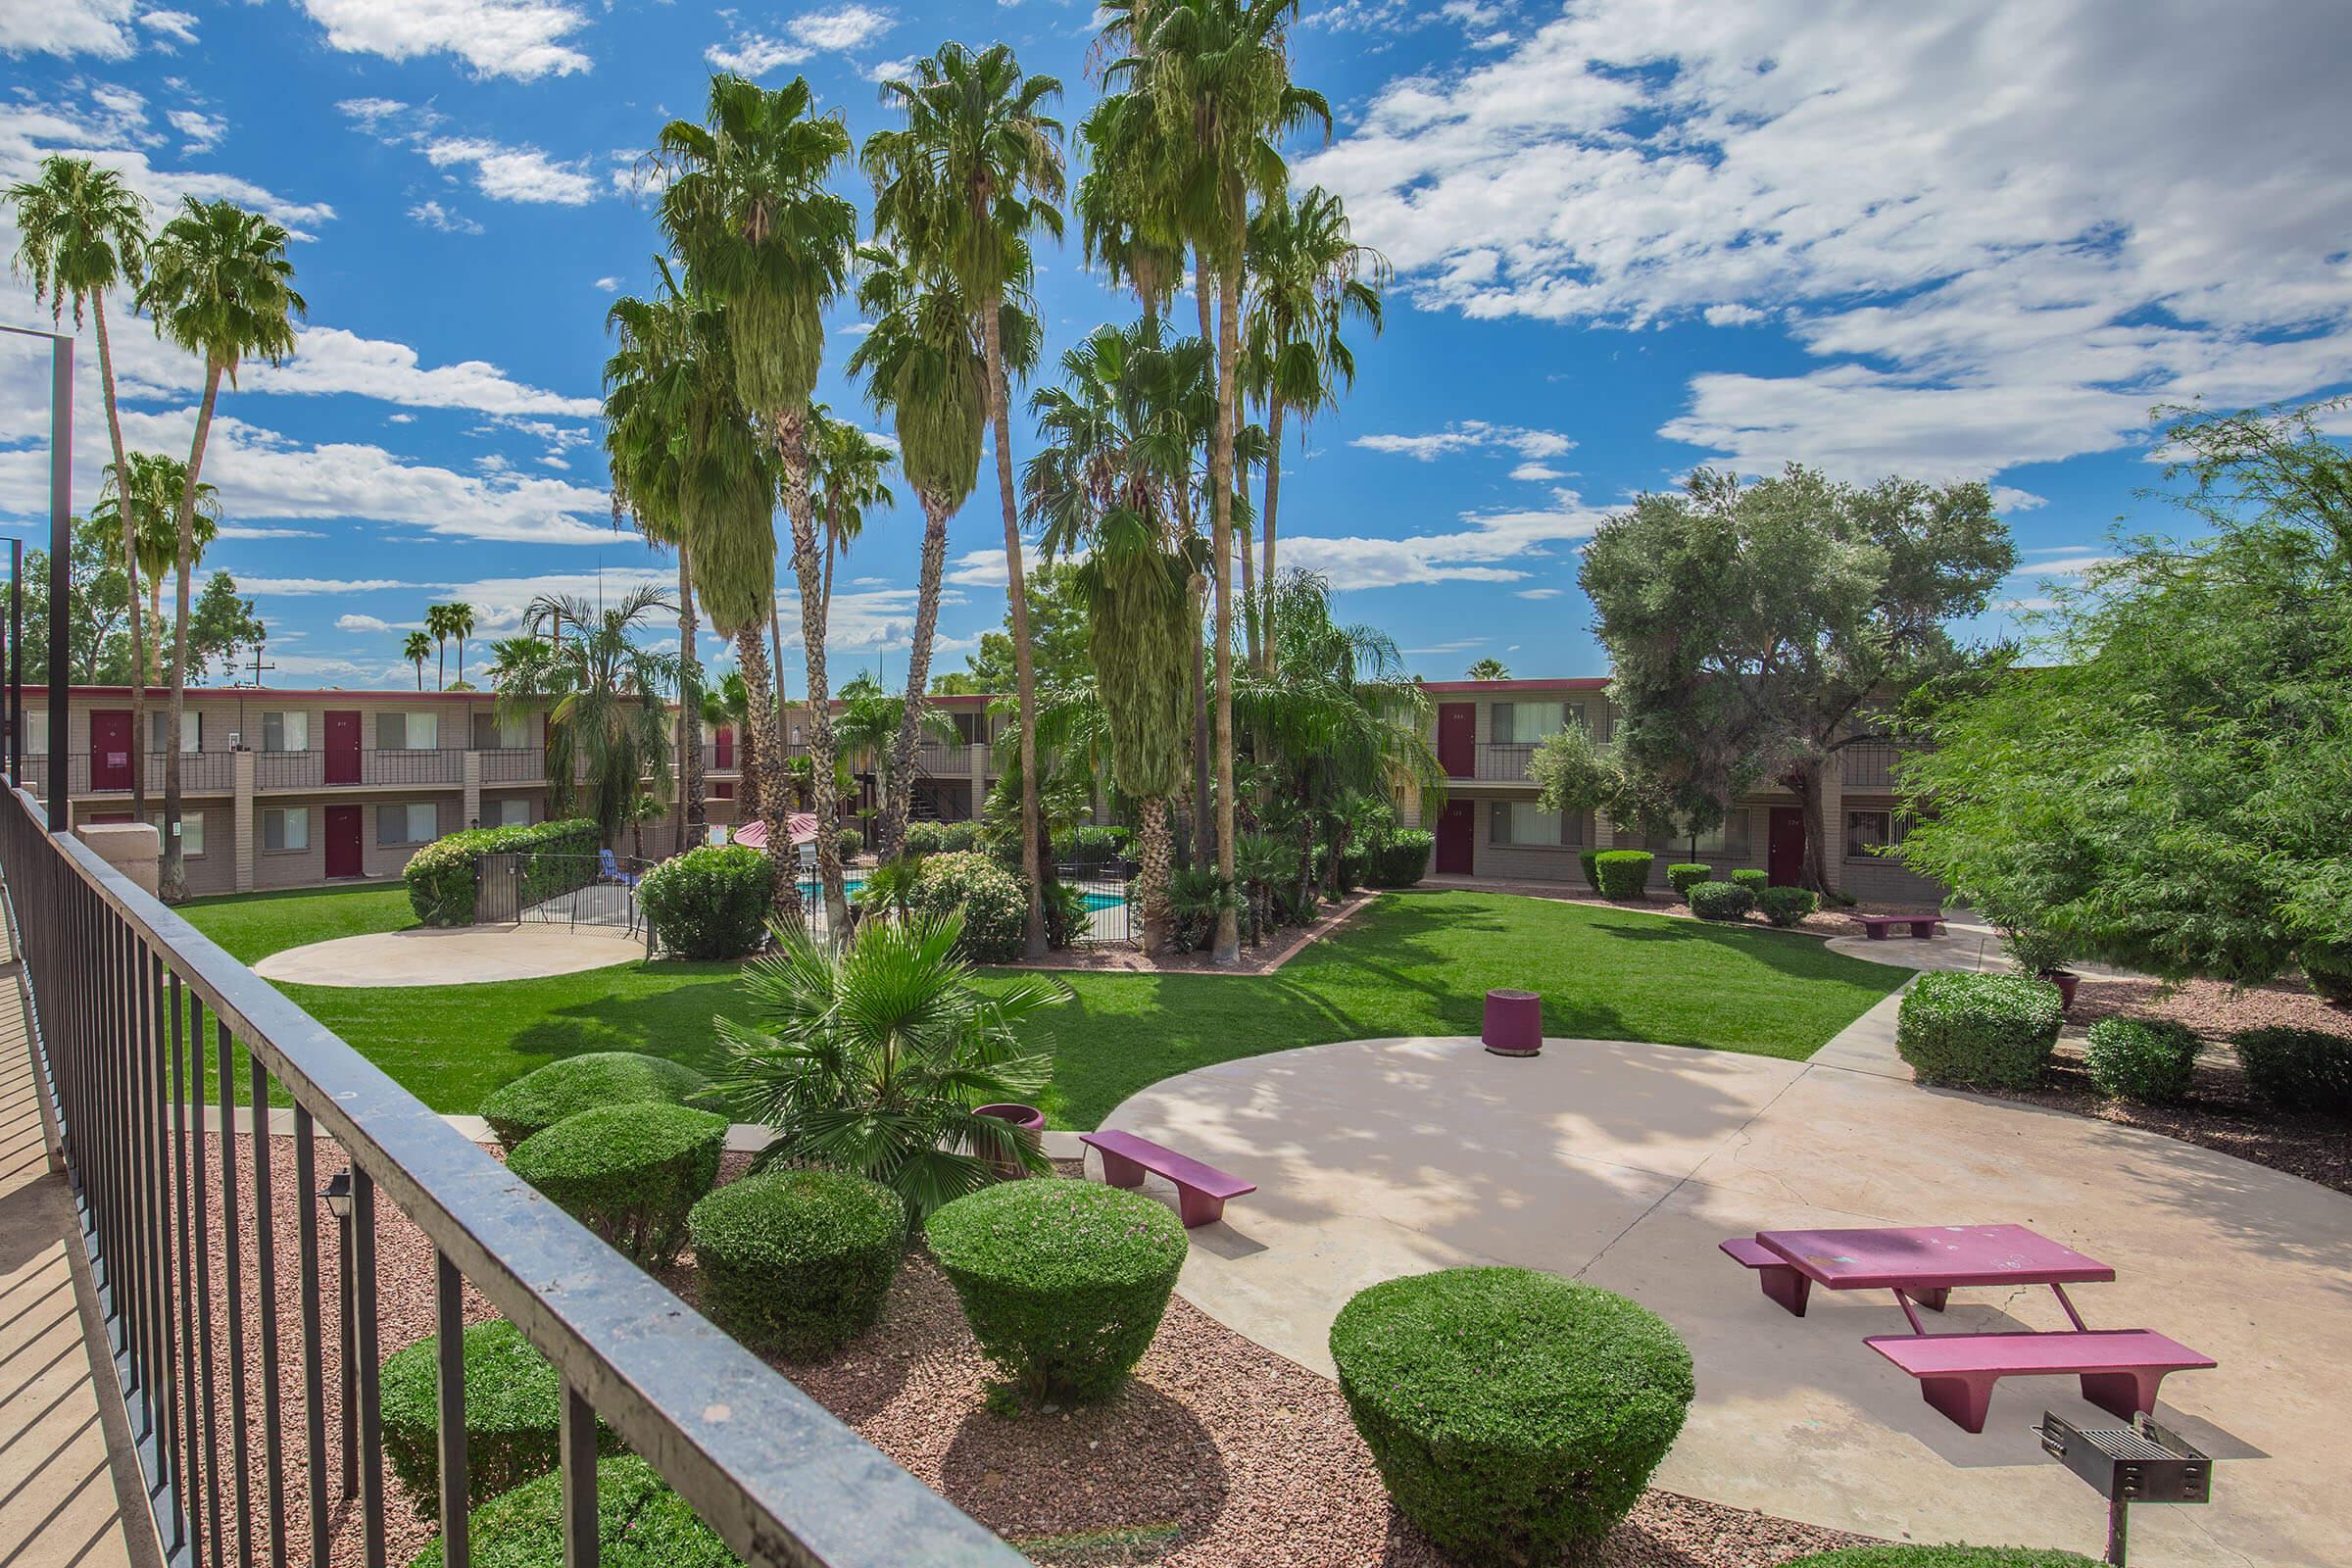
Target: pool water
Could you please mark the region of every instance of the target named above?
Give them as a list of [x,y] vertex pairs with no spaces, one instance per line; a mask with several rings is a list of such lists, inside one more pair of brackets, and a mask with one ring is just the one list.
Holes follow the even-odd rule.
[[[1122,894],[1090,891],[1083,894],[1085,907],[1092,912],[1121,907],[1126,902]],[[854,901],[865,883],[862,876],[847,876],[845,880],[845,894]],[[817,885],[812,879],[802,883],[805,894],[815,897]]]

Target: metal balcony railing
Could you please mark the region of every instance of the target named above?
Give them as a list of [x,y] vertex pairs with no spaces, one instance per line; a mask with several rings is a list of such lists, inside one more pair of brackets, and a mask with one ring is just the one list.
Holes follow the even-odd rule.
[[1838,753],[1842,786],[1846,789],[1886,790],[1895,787],[1895,769],[1904,753],[1902,748],[1891,743],[1868,742],[1848,747]]
[[484,749],[479,751],[481,782],[486,783],[516,783],[541,781],[545,772],[545,757],[540,747]]
[[[1022,1559],[569,1217],[300,1008],[70,836],[53,836],[32,797],[11,789],[0,802],[0,890],[22,958],[44,1120],[67,1166],[78,1207],[114,1367],[166,1561],[204,1568],[231,1562],[326,1565],[336,1533],[355,1528],[366,1564],[382,1568],[390,1546],[379,1372],[387,1278],[378,1261],[380,1212],[395,1207],[432,1247],[441,1535],[448,1568],[469,1568],[463,1325],[468,1284],[553,1362],[565,1390],[559,1461],[568,1568],[596,1565],[598,1422],[660,1472],[737,1555],[761,1568],[1019,1568]],[[334,1206],[338,1235],[322,1234],[321,1200]]]
[[1478,746],[1475,751],[1473,778],[1486,781],[1510,782],[1526,782],[1527,768],[1538,748],[1535,743],[1486,743]]
[[258,791],[298,790],[322,788],[325,775],[325,752],[318,750],[307,750],[298,752],[267,751],[256,754],[255,786]]

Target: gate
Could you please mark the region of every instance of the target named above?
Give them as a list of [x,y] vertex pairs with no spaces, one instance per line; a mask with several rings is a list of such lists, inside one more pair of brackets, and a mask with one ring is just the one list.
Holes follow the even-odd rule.
[[520,918],[518,879],[515,855],[511,852],[478,856],[474,862],[475,890],[474,924],[515,924]]

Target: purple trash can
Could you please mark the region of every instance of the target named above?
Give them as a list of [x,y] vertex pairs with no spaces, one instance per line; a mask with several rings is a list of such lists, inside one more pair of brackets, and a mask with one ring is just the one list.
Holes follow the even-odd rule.
[[1543,1042],[1542,1004],[1538,993],[1515,990],[1491,990],[1486,993],[1482,1041],[1488,1053],[1507,1056],[1534,1056],[1540,1054]]
[[[1039,1142],[1047,1120],[1041,1111],[1029,1105],[1005,1102],[976,1106],[973,1114],[990,1117],[1010,1123],[1025,1142],[1034,1145]],[[1018,1162],[991,1154],[984,1154],[999,1180],[1020,1179],[1029,1173]]]

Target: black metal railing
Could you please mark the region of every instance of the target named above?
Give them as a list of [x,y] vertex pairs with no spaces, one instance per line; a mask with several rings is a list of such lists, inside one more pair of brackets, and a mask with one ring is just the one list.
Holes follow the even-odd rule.
[[[319,789],[324,784],[326,753],[320,750],[298,751],[262,751],[255,756],[255,786],[257,790]],[[356,769],[346,764],[347,773],[356,773]]]
[[[162,1547],[173,1568],[387,1562],[390,1544],[378,1370],[387,1285],[397,1311],[405,1281],[379,1264],[379,1216],[395,1209],[430,1247],[440,1442],[439,1514],[449,1568],[469,1564],[463,1329],[469,1286],[552,1360],[566,1389],[559,1456],[567,1568],[595,1568],[597,1422],[655,1467],[736,1553],[755,1565],[1017,1565],[1024,1561],[521,1181],[287,999],[71,838],[53,836],[32,798],[12,790],[0,804],[0,878],[29,998],[36,1069],[78,1204],[102,1314]],[[336,1213],[339,1236],[321,1247],[320,1204]],[[328,1314],[350,1323],[348,1356]]]
[[483,783],[538,782],[545,772],[545,755],[539,747],[480,749],[480,778]]

